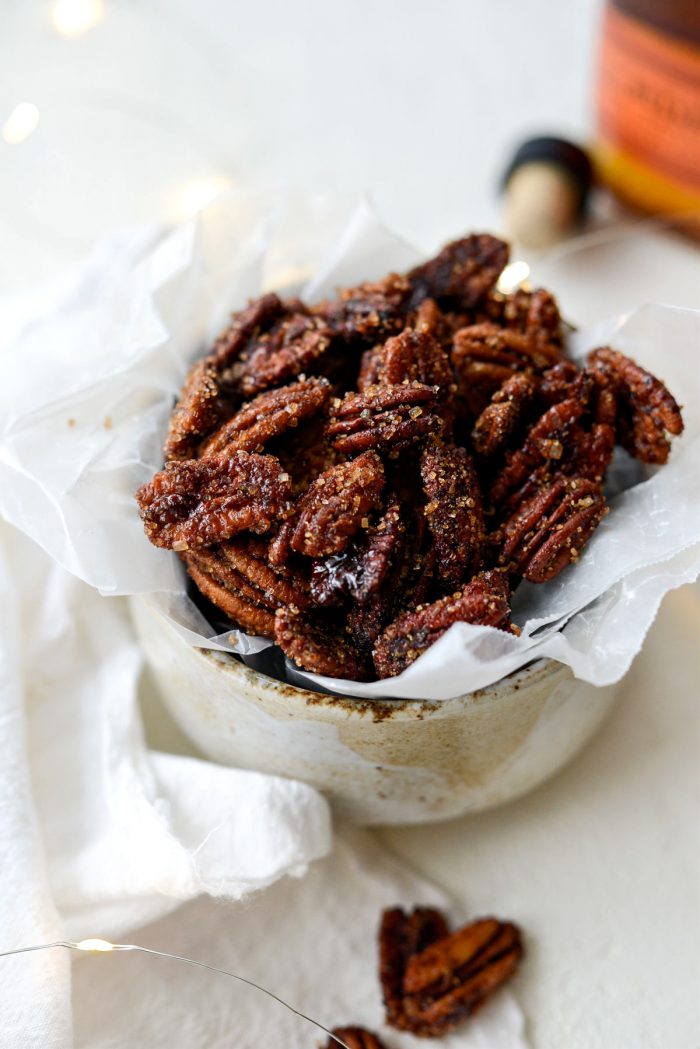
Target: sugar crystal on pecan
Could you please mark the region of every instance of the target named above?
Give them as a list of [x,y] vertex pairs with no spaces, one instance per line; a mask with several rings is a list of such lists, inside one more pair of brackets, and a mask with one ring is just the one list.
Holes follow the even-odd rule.
[[509,249],[506,243],[488,234],[474,234],[447,244],[436,257],[410,271],[408,277],[413,288],[412,305],[417,307],[425,298],[431,298],[447,308],[469,309],[475,306],[495,284],[508,259]]
[[437,405],[438,389],[418,382],[407,382],[392,386],[372,385],[360,393],[349,393],[335,409],[327,430],[331,443],[341,453],[351,455],[370,449],[384,450],[405,448],[442,429],[444,422],[431,410]]
[[274,631],[275,640],[284,653],[301,668],[320,675],[364,681],[371,679],[371,663],[357,647],[342,626],[326,618],[322,620],[319,616],[303,615],[289,607],[281,607],[276,613]]
[[423,510],[434,541],[438,576],[445,587],[455,589],[469,572],[473,573],[479,566],[482,558],[484,538],[484,520],[480,486],[472,461],[464,448],[432,442],[422,452],[421,472],[426,501]]

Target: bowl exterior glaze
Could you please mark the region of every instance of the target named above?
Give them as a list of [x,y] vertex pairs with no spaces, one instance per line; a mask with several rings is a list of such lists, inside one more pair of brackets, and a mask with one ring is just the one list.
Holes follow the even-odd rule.
[[257,770],[304,781],[319,789],[330,801],[336,815],[363,824],[402,824],[431,822],[493,807],[518,797],[557,771],[580,749],[604,719],[615,698],[616,687],[598,688],[576,680],[569,668],[552,660],[539,660],[494,685],[457,698],[433,701],[400,700],[370,701],[314,693],[274,680],[249,668],[227,653],[192,648],[144,598],[131,598],[132,616],[160,695],[179,727],[206,757],[224,765]]

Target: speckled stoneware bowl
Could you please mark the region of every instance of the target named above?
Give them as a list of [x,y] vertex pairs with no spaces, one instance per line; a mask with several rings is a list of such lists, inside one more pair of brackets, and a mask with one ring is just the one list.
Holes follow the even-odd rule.
[[576,680],[568,667],[550,660],[539,660],[490,687],[445,701],[388,700],[370,701],[315,693],[280,682],[247,667],[230,654],[192,648],[144,599],[131,599],[133,619],[162,699],[181,729],[207,757],[222,764],[277,774],[311,783],[327,796],[337,814],[361,824],[403,824],[435,821],[496,806],[523,794],[563,766],[595,731],[614,701],[615,687],[599,689]]

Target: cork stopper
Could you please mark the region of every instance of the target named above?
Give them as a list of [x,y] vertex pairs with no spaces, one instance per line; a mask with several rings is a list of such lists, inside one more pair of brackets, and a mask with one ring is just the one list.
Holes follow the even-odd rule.
[[553,137],[538,137],[527,141],[518,148],[503,176],[503,186],[505,193],[505,222],[509,236],[524,247],[537,250],[547,248],[565,237],[582,219],[585,213],[592,180],[592,165],[586,153],[573,143]]

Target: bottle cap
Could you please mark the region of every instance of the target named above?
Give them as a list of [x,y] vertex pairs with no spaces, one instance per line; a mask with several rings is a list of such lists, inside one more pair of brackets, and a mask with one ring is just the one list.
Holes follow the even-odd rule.
[[503,175],[502,186],[506,193],[507,221],[511,235],[526,247],[539,248],[547,247],[567,234],[584,216],[593,179],[592,164],[586,152],[576,145],[563,139],[549,136],[540,136],[522,143],[515,153]]

